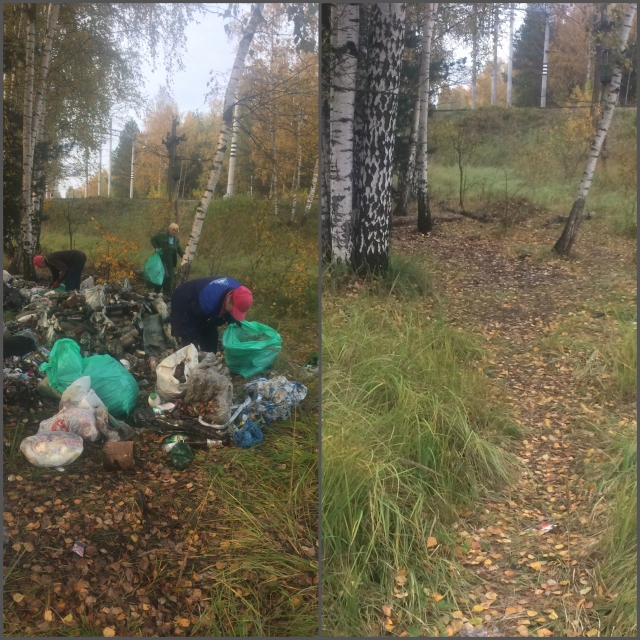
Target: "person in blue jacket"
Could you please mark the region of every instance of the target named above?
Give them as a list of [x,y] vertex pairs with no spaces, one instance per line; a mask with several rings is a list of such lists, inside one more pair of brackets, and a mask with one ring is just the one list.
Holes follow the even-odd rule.
[[218,327],[229,322],[244,320],[247,312],[253,301],[253,296],[249,289],[230,277],[214,276],[187,281],[174,290],[171,300],[171,324],[172,334],[183,346],[194,344],[199,350],[207,352],[218,352]]

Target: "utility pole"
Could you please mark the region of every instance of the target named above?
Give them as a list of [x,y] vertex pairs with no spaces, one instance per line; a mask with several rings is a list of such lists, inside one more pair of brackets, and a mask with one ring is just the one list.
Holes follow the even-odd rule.
[[493,56],[492,73],[491,96],[491,106],[497,106],[497,78],[498,56],[497,57],[498,45],[499,19],[499,3],[494,3],[493,34]]
[[545,35],[543,55],[542,83],[541,88],[541,108],[546,108],[547,86],[548,65],[549,43],[550,19],[550,4],[545,4]]
[[89,152],[88,147],[85,151],[85,198],[89,197],[89,161]]
[[98,191],[97,195],[101,197],[101,193],[102,171],[102,144],[100,144],[99,151],[98,177]]
[[167,140],[162,139],[162,144],[167,147],[169,159],[168,166],[167,197],[169,204],[173,201],[175,195],[174,208],[174,214],[177,221],[178,215],[177,194],[175,194],[175,181],[174,170],[177,147],[179,143],[186,140],[186,136],[184,134],[178,138],[177,133],[177,128],[178,120],[177,116],[172,116],[172,131],[167,133]]
[[237,148],[238,126],[239,108],[239,104],[236,104],[234,108],[234,116],[231,141],[227,189],[225,198],[233,197],[234,183],[234,178]]
[[510,3],[510,23],[509,46],[507,81],[506,107],[511,107],[512,83],[513,59],[513,41],[515,12],[514,11],[515,3]]
[[132,148],[131,165],[130,188],[130,199],[133,199],[134,187],[134,169],[135,147],[135,131],[132,135]]
[[112,118],[110,119],[109,136],[108,161],[108,192],[106,196],[111,197],[111,166],[112,144]]

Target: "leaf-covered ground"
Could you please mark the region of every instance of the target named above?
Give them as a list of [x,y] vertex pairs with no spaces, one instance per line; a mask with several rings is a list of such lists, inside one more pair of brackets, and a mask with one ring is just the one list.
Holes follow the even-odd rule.
[[[495,400],[507,404],[523,433],[512,450],[519,463],[518,481],[466,513],[454,524],[458,542],[433,551],[454,558],[466,568],[464,579],[472,585],[467,593],[434,594],[443,615],[429,628],[432,635],[557,636],[595,636],[612,627],[600,612],[611,608],[621,593],[612,592],[600,578],[598,563],[607,563],[600,550],[615,504],[599,482],[600,468],[616,459],[616,438],[636,439],[635,389],[620,388],[620,376],[608,366],[607,354],[618,348],[623,331],[635,322],[636,286],[633,240],[609,236],[603,222],[584,222],[571,261],[554,258],[549,252],[562,227],[544,228],[544,215],[537,212],[504,235],[494,226],[467,220],[442,224],[429,237],[417,233],[412,225],[394,229],[393,249],[422,257],[428,269],[436,273],[448,320],[462,329],[483,335],[488,356],[481,369],[491,379]],[[398,622],[397,607],[383,606],[387,630],[394,635],[408,635],[407,627]],[[471,632],[467,621],[478,630]]]
[[[4,578],[4,634],[8,636],[300,636],[317,634],[317,383],[311,384],[308,398],[292,419],[264,428],[265,441],[252,450],[230,449],[199,451],[193,463],[184,471],[176,471],[161,448],[161,434],[146,432],[135,442],[143,467],[130,474],[104,472],[99,447],[89,449],[63,473],[32,467],[17,449],[22,438],[35,432],[39,422],[57,411],[56,401],[45,400],[40,408],[37,396],[24,394],[4,399],[4,524],[10,540],[3,550]],[[151,510],[152,528],[147,531],[135,493],[142,491]],[[87,543],[84,559],[71,551],[75,539]]]

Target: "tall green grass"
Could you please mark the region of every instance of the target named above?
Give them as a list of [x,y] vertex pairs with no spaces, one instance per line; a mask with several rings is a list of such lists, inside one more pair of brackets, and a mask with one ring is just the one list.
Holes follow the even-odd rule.
[[[507,482],[510,477],[510,459],[498,444],[510,430],[506,417],[491,399],[485,380],[476,369],[483,350],[473,338],[448,326],[443,320],[429,319],[428,305],[421,305],[416,296],[403,299],[368,291],[357,297],[324,294],[323,329],[323,474],[322,507],[323,554],[323,623],[325,635],[378,635],[381,630],[375,622],[382,604],[393,602],[411,617],[416,631],[424,630],[430,607],[444,608],[451,603],[449,598],[435,605],[424,588],[446,595],[452,582],[462,581],[455,564],[450,558],[426,550],[429,535],[447,541],[446,521],[459,507],[469,504],[487,488]],[[393,598],[394,577],[400,568],[409,569],[408,596],[400,601]]]
[[608,494],[612,509],[608,516],[608,526],[602,536],[598,551],[599,558],[597,573],[607,592],[607,597],[598,602],[596,608],[601,619],[602,635],[617,637],[637,637],[637,439],[634,434],[626,434],[621,442],[614,442],[609,449],[615,452],[613,461],[609,464],[602,482],[603,490]]

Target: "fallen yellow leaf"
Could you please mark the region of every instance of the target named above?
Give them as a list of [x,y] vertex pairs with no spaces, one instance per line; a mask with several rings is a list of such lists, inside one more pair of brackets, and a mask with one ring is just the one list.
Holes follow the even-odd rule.
[[385,623],[385,629],[390,632],[391,631],[394,629],[394,625],[390,619],[388,617]]
[[539,628],[537,632],[538,637],[549,637],[553,636],[553,632],[546,628]]
[[432,597],[432,599],[436,602],[438,602],[444,599],[444,596],[438,593],[434,593]]
[[110,627],[105,627],[103,630],[103,636],[106,637],[114,637],[115,635],[115,629]]
[[599,633],[597,629],[594,628],[587,631],[586,635],[589,637],[594,637],[598,636],[598,632]]
[[552,620],[554,620],[558,619],[558,615],[554,610],[550,610],[549,613],[549,618]]
[[517,609],[514,607],[506,607],[505,611],[505,615],[509,615],[517,613]]
[[438,545],[438,542],[436,538],[432,536],[429,536],[427,540],[427,548],[429,548],[434,547]]
[[534,610],[527,610],[527,615],[530,617],[534,617],[538,615],[538,612]]
[[53,619],[53,614],[51,610],[47,608],[44,613],[44,620],[48,622],[51,622]]
[[24,598],[24,595],[20,593],[16,593],[12,594],[13,599],[16,603],[20,603]]
[[385,616],[390,617],[391,617],[392,611],[392,610],[390,606],[385,604],[385,605],[382,606],[382,610]]
[[526,626],[522,625],[521,625],[516,629],[520,636],[525,637],[529,636],[529,632]]
[[133,542],[137,542],[138,540],[138,536],[136,534],[132,534],[130,537]]
[[463,614],[462,612],[458,610],[459,611],[455,611],[451,614],[454,619],[461,619],[463,618]]
[[536,562],[531,563],[529,566],[535,570],[538,571],[540,571],[542,567],[541,563],[536,561]]
[[472,611],[477,612],[481,612],[485,610],[485,607],[482,605],[478,604],[473,606]]
[[74,622],[74,619],[72,614],[71,613],[69,614],[63,618],[63,622],[67,623],[65,624],[70,624]]

